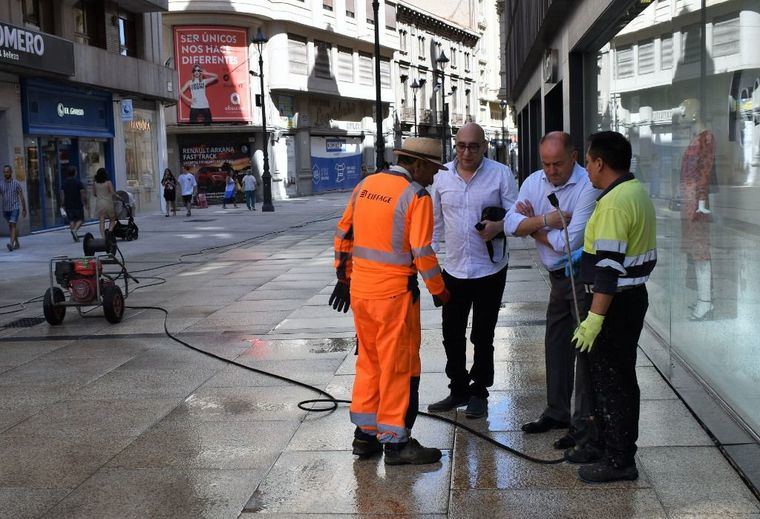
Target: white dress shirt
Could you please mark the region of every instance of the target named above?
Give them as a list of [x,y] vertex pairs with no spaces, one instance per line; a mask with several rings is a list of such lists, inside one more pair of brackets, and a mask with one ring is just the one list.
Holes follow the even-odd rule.
[[[592,187],[586,170],[576,163],[570,177],[566,183],[560,186],[554,186],[547,178],[543,170],[534,171],[522,184],[517,200],[521,202],[528,200],[532,204],[535,215],[541,215],[555,210],[546,197],[551,193],[555,193],[558,199],[560,210],[572,213],[568,229],[571,251],[583,246],[585,226],[593,211],[598,197],[602,192]],[[560,229],[553,229],[548,232],[547,238],[552,247],[548,247],[536,240],[536,246],[541,261],[548,270],[555,270],[565,265],[566,255],[564,232]],[[515,212],[512,206],[505,220],[505,233],[514,235],[520,223],[527,217]]]
[[433,249],[438,252],[441,241],[446,242],[446,252],[444,268],[447,273],[459,279],[476,279],[497,273],[508,264],[508,251],[503,255],[504,239],[493,239],[494,259],[495,263],[490,259],[485,241],[480,236],[474,226],[481,221],[482,210],[486,207],[499,206],[509,210],[514,204],[518,190],[516,182],[509,167],[484,157],[480,165],[469,182],[465,182],[457,172],[457,160],[447,163],[447,171],[441,171],[435,175],[432,190],[434,213]]

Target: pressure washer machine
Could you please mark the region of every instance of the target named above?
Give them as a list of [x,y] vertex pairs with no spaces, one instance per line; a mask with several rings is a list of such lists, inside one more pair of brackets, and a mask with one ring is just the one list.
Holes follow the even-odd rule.
[[[128,273],[123,256],[118,249],[115,236],[107,231],[105,239],[95,239],[90,232],[85,235],[83,240],[84,258],[75,258],[60,256],[52,258],[49,265],[50,287],[46,290],[43,300],[43,310],[46,321],[52,325],[60,325],[64,319],[67,307],[75,307],[80,315],[84,317],[83,307],[102,307],[106,320],[114,324],[120,322],[124,314],[125,300],[129,294],[129,280],[140,282]],[[116,257],[117,252],[122,259]]]

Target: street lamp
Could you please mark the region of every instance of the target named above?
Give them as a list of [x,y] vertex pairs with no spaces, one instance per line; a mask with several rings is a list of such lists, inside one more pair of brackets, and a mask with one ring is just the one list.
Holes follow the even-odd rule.
[[[268,134],[266,124],[266,113],[265,106],[266,104],[264,86],[263,55],[263,47],[268,41],[260,28],[258,28],[256,34],[251,42],[255,45],[259,53],[259,74],[261,90],[262,131],[263,137],[262,145],[263,153],[263,172],[262,176],[263,192],[263,198],[262,211],[267,212],[274,212],[274,207],[272,201],[272,195],[271,176],[269,167],[268,146]],[[249,71],[250,75],[255,76],[254,71]]]
[[445,79],[445,73],[444,69],[449,60],[445,55],[444,51],[441,50],[440,54],[436,60],[435,60],[438,65],[441,78],[440,89],[441,89],[442,107],[441,113],[442,113],[441,135],[442,153],[442,158],[443,162],[447,162],[448,151],[447,138],[447,121],[448,117],[445,96],[446,98],[444,81]]
[[372,4],[374,27],[374,47],[375,67],[376,89],[375,109],[376,115],[376,169],[379,170],[384,167],[385,159],[385,146],[382,125],[382,117],[383,113],[382,109],[381,90],[380,63],[380,44],[379,40],[380,36],[379,29],[379,0],[373,0]]
[[413,92],[413,99],[414,121],[414,134],[416,138],[418,135],[417,110],[417,95],[418,91],[423,85],[425,80],[421,80],[419,83],[417,79],[415,79],[410,86]]
[[501,136],[502,140],[503,156],[503,163],[506,164],[508,163],[508,152],[506,146],[506,138],[505,125],[506,113],[507,101],[502,99],[500,102],[500,106],[502,111],[501,118],[502,133]]

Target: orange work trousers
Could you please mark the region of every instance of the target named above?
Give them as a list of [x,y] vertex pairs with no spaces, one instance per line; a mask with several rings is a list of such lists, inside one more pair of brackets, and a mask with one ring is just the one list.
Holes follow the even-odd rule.
[[365,433],[376,434],[381,443],[399,443],[408,441],[410,431],[418,412],[418,392],[421,367],[419,353],[421,341],[420,309],[419,300],[413,303],[411,291],[386,299],[366,299],[351,297],[351,303],[359,345],[352,399],[350,409],[351,421]]

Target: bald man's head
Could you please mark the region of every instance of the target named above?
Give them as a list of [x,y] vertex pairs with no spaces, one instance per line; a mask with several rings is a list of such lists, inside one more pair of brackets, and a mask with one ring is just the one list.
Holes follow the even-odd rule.
[[483,129],[477,123],[466,123],[456,132],[456,151],[458,166],[469,172],[474,172],[480,166],[486,149],[485,134]]
[[571,176],[577,160],[577,153],[574,151],[570,135],[564,132],[558,131],[547,133],[540,141],[539,146],[539,153],[543,169],[547,179],[555,186],[559,186],[565,184]]

